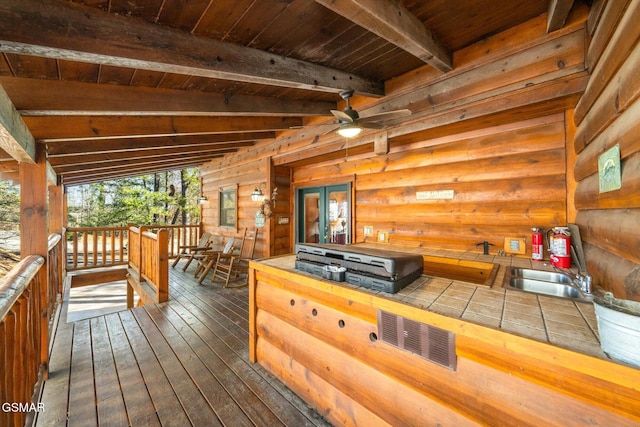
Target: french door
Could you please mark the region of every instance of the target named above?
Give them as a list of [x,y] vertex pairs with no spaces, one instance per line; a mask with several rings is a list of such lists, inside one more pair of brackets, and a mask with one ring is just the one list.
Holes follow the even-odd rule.
[[328,186],[299,189],[297,195],[297,243],[326,243],[347,244],[351,242],[351,210],[350,183]]

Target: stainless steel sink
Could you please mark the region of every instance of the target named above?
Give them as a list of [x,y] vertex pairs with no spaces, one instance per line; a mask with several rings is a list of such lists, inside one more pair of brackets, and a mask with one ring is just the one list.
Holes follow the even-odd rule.
[[512,289],[539,294],[582,301],[592,301],[591,295],[585,294],[574,284],[571,276],[561,272],[537,270],[518,268],[512,268],[505,276],[504,288]]
[[511,275],[517,277],[525,279],[530,279],[538,281],[550,282],[555,283],[572,283],[572,278],[568,275],[560,272],[550,271],[536,270],[520,268],[511,268]]

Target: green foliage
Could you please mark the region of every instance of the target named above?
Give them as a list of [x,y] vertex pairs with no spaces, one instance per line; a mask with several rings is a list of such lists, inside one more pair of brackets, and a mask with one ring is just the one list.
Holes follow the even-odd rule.
[[[199,219],[199,208],[197,201],[199,194],[199,182],[196,168],[185,170],[135,177],[80,186],[73,189],[73,195],[69,201],[69,225],[87,227],[112,226],[132,224],[145,225],[160,225],[176,223],[196,223]],[[181,195],[183,187],[185,195]]]
[[0,228],[14,228],[19,224],[20,218],[20,191],[19,186],[14,185],[9,181],[0,181]]

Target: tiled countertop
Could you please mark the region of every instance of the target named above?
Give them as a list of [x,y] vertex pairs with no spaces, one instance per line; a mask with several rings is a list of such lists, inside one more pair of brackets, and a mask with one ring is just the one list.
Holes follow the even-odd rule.
[[[522,336],[607,360],[612,360],[601,350],[598,337],[597,323],[593,304],[502,288],[505,273],[509,267],[516,267],[553,270],[548,264],[517,257],[485,255],[476,253],[417,248],[395,247],[388,245],[385,249],[451,258],[495,263],[500,266],[493,286],[477,285],[465,282],[424,275],[397,293],[393,294],[377,291],[343,282],[339,284],[381,297],[391,299],[433,312]],[[295,255],[260,261],[273,266],[294,271]],[[309,273],[295,271],[300,274],[309,275]]]

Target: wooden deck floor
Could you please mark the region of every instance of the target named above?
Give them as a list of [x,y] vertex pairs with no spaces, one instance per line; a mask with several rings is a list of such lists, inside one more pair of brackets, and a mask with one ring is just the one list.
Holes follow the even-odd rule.
[[164,304],[142,307],[66,324],[64,309],[57,330],[50,365],[50,375],[44,386],[41,402],[45,409],[37,415],[37,426],[210,426],[328,426],[327,422],[285,386],[258,365],[248,363],[248,288],[222,289],[219,285],[207,284],[198,286],[189,271],[182,273],[179,265],[176,270],[170,268],[170,301]]

